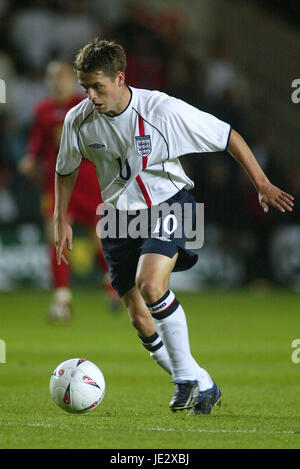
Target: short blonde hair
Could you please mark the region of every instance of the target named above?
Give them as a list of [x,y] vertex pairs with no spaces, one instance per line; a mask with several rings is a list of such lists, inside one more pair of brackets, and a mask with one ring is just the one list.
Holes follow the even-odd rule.
[[74,70],[77,72],[82,72],[87,73],[94,72],[98,70],[101,71],[112,78],[114,78],[119,71],[124,73],[126,68],[126,55],[122,46],[114,41],[102,40],[95,38],[83,47],[78,53],[74,62]]

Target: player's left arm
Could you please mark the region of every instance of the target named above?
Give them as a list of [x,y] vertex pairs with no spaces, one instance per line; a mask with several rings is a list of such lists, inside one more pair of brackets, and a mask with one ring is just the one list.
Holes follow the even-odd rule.
[[294,197],[291,195],[283,191],[271,183],[260,166],[251,150],[243,138],[236,131],[232,129],[228,145],[227,150],[238,162],[246,172],[249,178],[253,184],[258,194],[259,202],[266,214],[269,210],[269,206],[272,206],[282,212],[289,211],[290,213],[293,209],[293,203]]

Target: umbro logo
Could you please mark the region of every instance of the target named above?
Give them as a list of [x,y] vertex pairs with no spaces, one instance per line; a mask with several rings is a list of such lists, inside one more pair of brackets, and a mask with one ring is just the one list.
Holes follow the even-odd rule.
[[151,307],[151,312],[155,312],[166,306],[168,304],[165,302],[157,306],[153,307]]
[[95,149],[100,149],[105,147],[105,145],[104,144],[96,143],[91,143],[93,144],[89,144],[88,146]]

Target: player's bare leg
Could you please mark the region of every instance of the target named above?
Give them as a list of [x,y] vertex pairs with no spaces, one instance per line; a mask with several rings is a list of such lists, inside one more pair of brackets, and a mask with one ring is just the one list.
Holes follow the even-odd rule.
[[151,314],[148,309],[140,293],[139,289],[135,286],[125,294],[122,298],[122,300],[127,309],[129,316],[131,324],[135,327],[140,335],[148,337],[155,333],[155,328],[153,320]]
[[151,253],[149,254],[145,254],[141,256],[138,264],[136,276],[136,284],[140,291],[146,303],[151,304],[159,300],[168,288],[170,275],[176,263],[179,254],[175,254],[173,258],[168,257],[160,254]]
[[101,241],[98,236],[96,231],[93,227],[89,233],[93,243],[95,252],[95,256],[98,260],[103,274],[103,281],[102,285],[107,295],[111,309],[115,312],[120,310],[121,303],[118,295],[116,291],[112,286],[110,277],[109,272],[109,268],[107,263],[105,259],[102,245]]
[[50,252],[50,262],[52,275],[53,289],[53,300],[49,308],[48,319],[52,321],[63,322],[67,322],[71,319],[72,313],[72,291],[70,285],[70,267],[64,263],[57,265],[56,254],[56,250],[54,240],[54,226],[52,218],[44,220],[45,233]]

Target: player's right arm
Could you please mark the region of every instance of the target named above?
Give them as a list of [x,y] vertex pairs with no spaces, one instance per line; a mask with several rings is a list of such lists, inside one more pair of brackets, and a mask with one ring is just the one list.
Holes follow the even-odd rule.
[[190,105],[180,100],[171,97],[163,99],[157,107],[161,117],[170,124],[166,128],[166,132],[172,133],[172,138],[168,138],[169,144],[169,153],[170,157],[187,154],[207,152],[219,152],[227,150],[241,166],[244,170],[257,191],[259,202],[266,214],[269,210],[270,205],[282,212],[293,210],[293,204],[294,197],[275,186],[269,181],[259,164],[251,150],[243,138],[227,123],[221,121],[212,115],[201,111]]
[[57,261],[60,266],[61,261],[69,264],[64,252],[65,245],[69,251],[72,249],[72,228],[68,220],[67,212],[69,203],[77,177],[82,157],[78,145],[76,130],[73,117],[73,111],[71,110],[66,115],[63,128],[59,151],[56,164],[55,185],[54,229],[55,243],[56,247]]
[[56,251],[58,265],[60,265],[62,261],[68,264],[68,261],[63,251],[65,246],[70,250],[72,249],[72,228],[69,222],[68,223],[67,211],[69,203],[78,174],[78,168],[70,174],[66,176],[61,176],[56,173],[55,176],[55,197],[54,220],[54,231]]
[[294,203],[293,204],[294,197],[291,195],[283,191],[271,183],[263,171],[251,150],[243,138],[234,130],[232,130],[228,145],[228,151],[243,168],[257,191],[260,204],[266,214],[269,210],[269,206],[272,206],[281,212],[292,211]]

